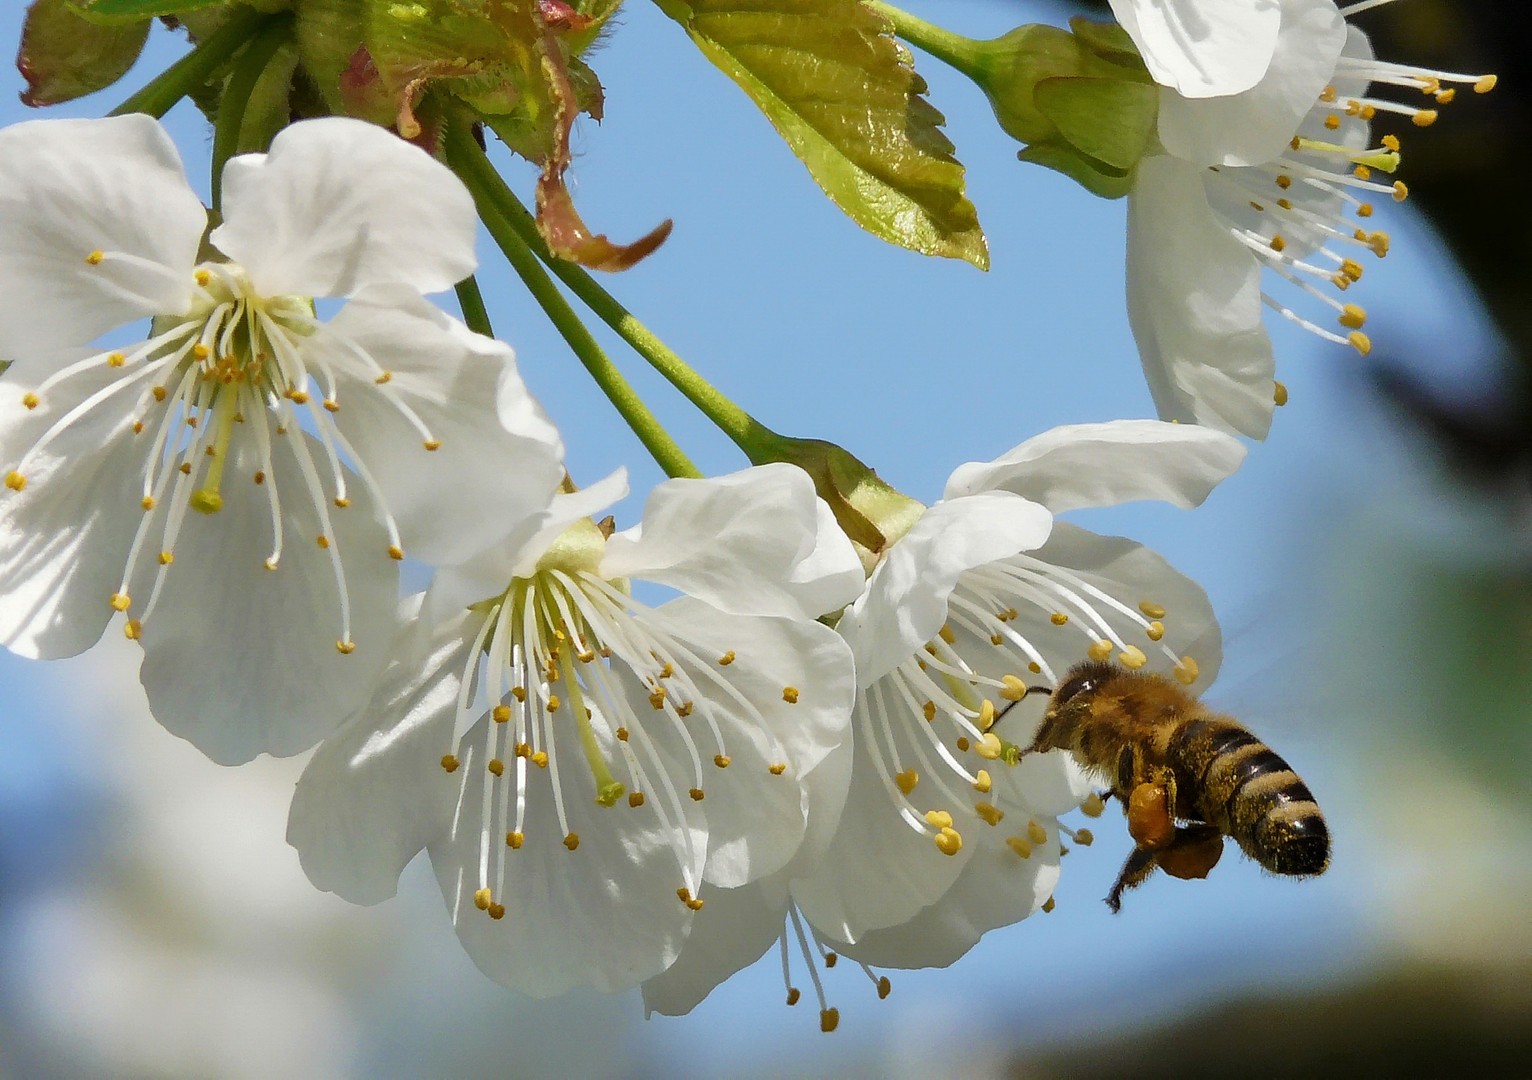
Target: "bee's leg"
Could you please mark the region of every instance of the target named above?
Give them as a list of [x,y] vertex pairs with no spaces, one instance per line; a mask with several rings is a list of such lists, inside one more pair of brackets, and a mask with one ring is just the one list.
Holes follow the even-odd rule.
[[1156,863],[1169,875],[1185,880],[1205,878],[1221,857],[1223,846],[1223,835],[1215,826],[1204,824],[1177,827],[1172,844],[1157,853]]
[[1174,789],[1163,782],[1146,781],[1135,785],[1126,802],[1126,810],[1129,833],[1140,849],[1157,850],[1172,844],[1177,832],[1173,817]]
[[1151,875],[1156,865],[1157,853],[1138,846],[1129,855],[1122,868],[1105,901],[1114,913],[1119,913],[1121,905],[1121,895],[1125,890],[1139,885]]

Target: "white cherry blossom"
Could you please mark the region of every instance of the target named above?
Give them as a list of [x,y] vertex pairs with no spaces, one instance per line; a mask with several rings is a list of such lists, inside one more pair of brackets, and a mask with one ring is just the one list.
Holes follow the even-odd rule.
[[1240,93],[1255,85],[1265,74],[1278,42],[1279,0],[1110,0],[1113,14],[1135,43],[1153,79],[1187,98],[1207,98]]
[[[398,560],[407,552],[430,561],[457,559],[547,503],[562,474],[559,436],[521,384],[509,348],[472,333],[424,300],[472,271],[475,214],[467,191],[443,165],[379,128],[346,118],[297,123],[278,134],[269,153],[238,156],[226,165],[222,222],[207,237],[211,255],[198,260],[208,221],[163,127],[146,116],[30,122],[0,132],[0,355],[13,361],[0,382],[0,643],[27,657],[69,656],[94,644],[115,612],[146,653],[141,675],[157,719],[224,764],[307,749],[366,699],[393,635]],[[148,318],[148,340],[104,348],[101,335]],[[317,317],[313,298],[349,299],[330,322]]]
[[[441,572],[403,636],[375,700],[315,755],[296,791],[288,833],[312,882],[357,903],[373,903],[392,895],[401,869],[423,847],[428,850],[463,945],[485,974],[506,985],[543,997],[581,985],[611,990],[636,984],[673,963],[709,888],[736,888],[785,870],[834,823],[846,787],[848,718],[855,689],[848,647],[834,631],[812,620],[854,598],[864,577],[854,551],[797,467],[771,464],[713,480],[669,480],[650,495],[641,526],[608,537],[589,518],[627,490],[622,474],[559,499],[511,540],[462,566]],[[671,586],[684,595],[654,607],[634,598],[634,578]]]
[[[1280,0],[1280,34],[1267,71],[1253,87],[1231,96],[1194,98],[1164,86],[1161,91],[1159,138],[1165,152],[1140,161],[1129,197],[1127,274],[1129,318],[1159,415],[1262,439],[1287,391],[1277,382],[1270,340],[1263,324],[1263,306],[1322,338],[1367,353],[1366,311],[1343,296],[1363,276],[1363,258],[1386,256],[1390,237],[1370,224],[1378,199],[1404,199],[1407,187],[1390,176],[1400,163],[1400,139],[1390,134],[1374,143],[1370,123],[1379,112],[1395,113],[1427,127],[1463,83],[1482,93],[1494,86],[1494,77],[1435,71],[1376,60],[1367,36],[1345,18],[1379,3],[1372,0],[1338,9],[1332,0]],[[1411,88],[1429,98],[1421,107],[1369,95],[1371,83]]]

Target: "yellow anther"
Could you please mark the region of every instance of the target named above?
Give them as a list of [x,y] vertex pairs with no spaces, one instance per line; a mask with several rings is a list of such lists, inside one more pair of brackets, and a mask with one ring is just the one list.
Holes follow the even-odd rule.
[[276,559],[268,558],[263,561],[263,566],[268,571],[274,571],[278,569],[278,563]]
[[33,393],[29,392],[24,394],[22,400],[23,404],[28,410],[32,410],[36,408],[40,402],[38,397]]
[[162,402],[166,399],[168,392],[167,388],[163,386],[154,386],[151,392],[157,402]]
[[560,708],[562,703],[560,698],[555,694],[549,694],[546,703],[546,708],[549,713],[556,713]]
[[433,452],[439,449],[442,444],[440,440],[434,439],[423,441],[423,448],[429,452]]
[[821,1011],[820,1016],[820,1028],[822,1033],[831,1033],[835,1031],[838,1026],[839,1018],[838,1008],[830,1007]]
[[511,695],[520,703],[526,702],[527,692],[524,686],[514,686],[511,690]]
[[938,832],[934,839],[935,846],[943,855],[954,856],[962,849],[962,839],[959,833],[953,828],[945,827]]
[[1366,334],[1359,330],[1354,330],[1347,336],[1347,340],[1358,353],[1363,356],[1369,355],[1372,347],[1370,339]]
[[977,724],[981,730],[986,731],[993,726],[996,718],[996,712],[993,702],[986,698],[982,701],[977,718]]
[[1333,131],[1338,129],[1340,125],[1340,118],[1333,113],[1326,116],[1323,123],[1327,129]]
[[[1276,407],[1281,407],[1287,405],[1289,398],[1289,390],[1282,381],[1274,381],[1273,402]],[[1163,635],[1163,624],[1156,622],[1151,625],[1150,636],[1152,640],[1159,640]],[[1158,633],[1153,632],[1153,627],[1159,627]]]
[[488,913],[491,919],[498,920],[502,919],[506,913],[506,909],[504,905],[497,902],[492,902],[488,908]]
[[981,819],[991,826],[997,826],[1004,817],[1004,813],[992,804],[987,802],[977,802],[975,806],[975,811]]
[[105,253],[99,249],[95,249],[86,255],[85,260],[88,265],[96,266],[105,260]]
[[976,778],[972,785],[976,791],[985,794],[989,793],[992,788],[992,779],[990,774],[985,769],[979,769],[976,774]]
[[1139,609],[1148,619],[1163,619],[1166,614],[1166,609],[1161,605],[1147,601],[1141,601],[1139,605]]
[[108,366],[113,367],[122,367],[126,361],[126,356],[120,352],[115,351],[107,355],[107,362]]
[[780,776],[784,774],[787,768],[786,763],[776,763],[768,766],[768,771],[771,775]]
[[321,534],[316,537],[316,544],[322,549],[329,549],[331,542],[327,536]]
[[505,723],[511,718],[511,710],[508,706],[501,704],[494,707],[491,711],[491,716],[494,722],[499,723]]
[[1006,838],[1006,845],[1017,855],[1023,859],[1029,858],[1032,853],[1032,847],[1026,838],[1019,835],[1014,835]]
[[620,741],[625,742],[629,740],[629,731],[624,727],[618,727],[614,733],[616,738]]
[[324,408],[328,411],[334,413],[339,411],[340,406],[338,402],[332,399],[324,399],[322,403]]
[[252,479],[255,484],[260,485],[264,484],[266,477],[264,471],[258,469],[253,475]]
[[1402,202],[1406,200],[1409,194],[1408,186],[1402,181],[1396,180],[1393,185],[1393,197],[1396,202]]
[[1367,316],[1365,310],[1356,304],[1345,304],[1338,319],[1341,325],[1354,329],[1360,329],[1365,323]]
[[[1145,627],[1146,636],[1152,641],[1159,641],[1164,637],[1165,629],[1163,622],[1156,620],[1151,622]],[[1279,396],[1285,400],[1286,392],[1281,383],[1276,384],[1280,391]]]
[[124,612],[128,610],[131,604],[130,598],[127,594],[119,593],[115,593],[111,595],[109,602],[111,607],[118,612]]
[[1285,210],[1292,210],[1293,205],[1290,199],[1284,197],[1278,200],[1277,201],[1278,206]]
[[835,967],[838,960],[838,954],[832,951],[827,951],[823,956],[824,963],[826,968],[830,969]]
[[1055,612],[1050,617],[1051,623],[1056,626],[1062,626],[1067,624],[1069,620],[1069,616],[1065,613],[1061,612]]
[[356,648],[356,643],[351,640],[337,640],[336,645],[338,652],[344,655],[348,655],[354,652]]
[[880,1000],[886,999],[891,992],[891,980],[886,976],[880,976],[877,982],[877,993]]
[[156,504],[152,496],[144,496],[141,500],[141,506],[143,510],[148,511],[153,510]]
[[210,347],[204,343],[199,342],[193,346],[191,351],[193,356],[199,360],[206,360],[212,355],[212,351]]
[[689,795],[693,801],[703,801],[705,793],[701,788],[694,787],[689,790]]
[[1191,656],[1183,656],[1179,662],[1174,665],[1173,672],[1178,681],[1186,685],[1190,685],[1195,682],[1199,675],[1199,668],[1197,663]]
[[189,462],[184,462],[178,466],[179,471],[184,475],[190,475],[192,468]]
[[793,987],[789,987],[786,997],[786,1005],[791,1006],[796,1005],[801,998],[801,993],[798,988]]
[[658,687],[648,695],[649,704],[656,710],[663,710],[666,699],[666,691],[664,687]]
[[668,661],[666,661],[656,676],[659,679],[666,679],[674,676],[674,669],[672,664]]
[[1421,110],[1411,117],[1411,122],[1418,127],[1425,127],[1430,126],[1435,123],[1438,118],[1438,114],[1436,110]]
[[691,715],[694,707],[694,703],[690,701],[686,701],[675,706],[675,712],[678,717],[685,718]]
[[1088,847],[1093,843],[1094,837],[1090,830],[1086,829],[1077,829],[1074,834],[1074,839],[1077,844],[1082,847]]
[[1041,910],[1046,914],[1050,913],[1056,908],[1056,901],[1051,895],[1048,900],[1041,906]]
[[1004,644],[1005,640],[1004,636],[998,633],[990,634],[989,641],[994,646],[1000,646]]
[[169,566],[174,560],[173,552],[168,551],[161,551],[158,556],[158,561],[160,565]]
[[130,640],[139,640],[142,633],[142,624],[140,620],[136,619],[128,619],[124,626],[124,636]]
[[309,394],[305,391],[294,388],[289,390],[286,396],[293,402],[300,405],[305,404],[309,401]]
[[519,831],[511,831],[506,833],[506,845],[513,850],[521,848],[524,842],[524,834]]
[[729,650],[717,659],[717,663],[721,666],[727,666],[733,663],[736,658],[736,654],[734,650]]
[[635,791],[628,794],[628,803],[631,808],[638,808],[643,806],[645,802],[645,796],[643,792]]
[[895,784],[903,795],[909,796],[916,787],[919,779],[918,774],[912,767],[896,774],[894,778]]
[[385,370],[374,379],[375,384],[382,385],[388,383],[392,378],[392,373]]
[[1006,701],[1015,702],[1024,699],[1028,691],[1026,684],[1018,676],[1007,674],[1002,677],[1002,687],[999,691],[999,696]]
[[1047,842],[1047,833],[1044,827],[1034,819],[1029,821],[1027,829],[1027,836],[1033,845],[1041,845]]
[[24,490],[27,482],[25,477],[18,471],[13,470],[7,473],[5,480],[5,485],[10,489],[19,492]]
[[965,752],[969,750],[971,744],[967,738],[960,736],[955,741],[955,745],[959,751]]
[[934,828],[941,829],[953,827],[953,818],[949,812],[940,810],[929,810],[924,816],[925,821]]
[[1082,813],[1089,817],[1096,818],[1104,812],[1105,806],[1103,799],[1097,793],[1091,793],[1082,803],[1080,807]]
[[1102,639],[1094,642],[1087,650],[1087,654],[1090,659],[1098,662],[1106,660],[1112,654],[1113,646],[1109,640]]
[[531,754],[529,759],[535,765],[540,768],[546,768],[548,764],[548,754],[544,751],[538,751]]
[[1280,253],[1285,250],[1287,243],[1285,239],[1280,235],[1274,235],[1269,242],[1269,247],[1275,252]]
[[487,770],[496,777],[500,777],[504,775],[505,767],[504,762],[497,758],[491,758],[487,764]]
[[1498,80],[1498,76],[1494,74],[1488,74],[1479,78],[1474,84],[1473,89],[1476,94],[1481,94],[1488,93],[1496,87]]
[[1121,664],[1131,670],[1136,670],[1144,666],[1147,662],[1147,657],[1143,651],[1136,646],[1131,645],[1119,654],[1118,659]]
[[943,625],[937,634],[946,644],[951,645],[955,643],[956,638],[955,634],[950,625]]
[[986,732],[974,747],[976,754],[986,760],[997,760],[1001,755],[1003,747],[1000,738],[991,732]]
[[922,713],[925,719],[928,723],[933,722],[937,714],[937,708],[934,701],[927,700],[922,707]]
[[1355,260],[1347,259],[1341,263],[1341,272],[1348,278],[1353,281],[1358,281],[1363,277],[1365,267]]
[[1264,212],[1265,208],[1264,205],[1251,199],[1248,204],[1250,208],[1258,212]]
[[1286,190],[1291,187],[1292,181],[1290,176],[1282,174],[1276,177],[1274,181],[1279,188]]
[[1398,153],[1401,149],[1401,143],[1397,136],[1392,134],[1388,134],[1383,137],[1381,141],[1384,147],[1393,152]]
[[490,889],[486,888],[478,889],[474,894],[474,903],[477,908],[482,911],[487,911],[492,901],[492,894]]
[[351,504],[349,497],[342,496],[338,496],[333,499],[334,505],[339,508],[348,508]]
[[578,834],[574,832],[571,832],[564,837],[562,842],[569,851],[573,851],[578,848],[580,841]]
[[721,769],[726,768],[730,765],[732,760],[729,756],[721,754],[716,754],[713,759],[715,766]]

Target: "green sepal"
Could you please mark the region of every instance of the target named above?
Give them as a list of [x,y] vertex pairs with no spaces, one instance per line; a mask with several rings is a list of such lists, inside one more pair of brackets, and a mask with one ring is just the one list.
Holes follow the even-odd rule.
[[69,0],[35,0],[27,10],[17,57],[17,68],[29,86],[20,96],[24,104],[35,107],[68,101],[104,89],[119,80],[135,63],[147,38],[150,25],[148,18],[104,23],[86,19]]
[[654,0],[662,10],[683,27],[704,56],[745,91],[833,201],[864,229],[887,241],[921,253],[963,259],[983,269],[988,267],[988,249],[975,209],[964,193],[964,172],[941,128],[945,118],[924,99],[925,83],[914,71],[908,53],[891,38],[886,20],[854,0],[767,0],[743,9],[738,0]]
[[1069,177],[1097,196],[1108,199],[1122,198],[1130,192],[1133,178],[1132,171],[1118,171],[1098,160],[1090,159],[1073,147],[1063,143],[1045,143],[1030,145],[1017,153],[1019,160],[1052,169]]
[[1088,158],[1096,159],[1115,170],[1128,171],[1146,154],[1154,137],[1159,97],[1157,86],[1094,77],[1047,78],[1038,83],[1034,97],[1039,110],[1056,128],[1061,137]]
[[1078,15],[1070,18],[1069,24],[1074,35],[1090,51],[1101,58],[1133,68],[1146,71],[1139,53],[1130,36],[1119,24],[1113,21],[1100,22]]

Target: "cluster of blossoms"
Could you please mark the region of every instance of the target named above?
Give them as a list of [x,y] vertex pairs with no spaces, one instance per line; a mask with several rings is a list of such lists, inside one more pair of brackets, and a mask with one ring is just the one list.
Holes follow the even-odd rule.
[[[774,945],[817,966],[842,953],[870,969],[948,964],[986,933],[1050,905],[1065,841],[1089,845],[1090,831],[1061,822],[1102,785],[1065,752],[1025,753],[1048,691],[1083,658],[1169,673],[1200,690],[1219,665],[1218,629],[1204,592],[1146,547],[1055,520],[1068,511],[1152,498],[1190,509],[1235,470],[1281,400],[1261,306],[1365,352],[1361,309],[1338,299],[1389,240],[1365,226],[1376,197],[1404,197],[1394,136],[1372,142],[1370,120],[1383,109],[1427,125],[1436,112],[1368,97],[1370,83],[1414,86],[1444,104],[1458,81],[1484,91],[1492,81],[1378,62],[1361,33],[1330,0],[1113,0],[1123,32],[1083,31],[1047,80],[1018,64],[983,77],[1028,87],[1020,121],[1056,168],[1105,170],[1116,151],[1044,106],[1081,81],[1120,83],[1148,112],[1136,156],[1115,168],[1129,202],[1128,311],[1161,418],[1065,426],[1029,439],[994,461],[959,465],[931,507],[893,491],[855,461],[745,443],[752,468],[706,479],[677,464],[629,529],[601,515],[628,492],[623,472],[580,489],[565,472],[562,436],[521,380],[510,348],[444,313],[428,299],[472,274],[477,214],[499,239],[521,219],[489,201],[451,118],[434,126],[416,85],[392,103],[397,134],[365,119],[331,115],[281,125],[264,150],[223,160],[215,216],[200,202],[165,131],[149,116],[23,123],[0,133],[0,359],[0,644],[30,658],[66,657],[90,647],[114,621],[143,651],[141,680],[158,720],[221,764],[314,750],[293,801],[287,834],[313,884],[364,905],[391,897],[404,866],[425,850],[464,948],[492,979],[532,994],[642,986],[650,1009],[680,1013]],[[530,257],[620,269],[664,239],[621,248],[584,230],[561,188],[571,107],[593,109],[574,43],[616,5],[541,4],[531,18],[554,118],[540,143],[512,124],[488,126],[544,165]],[[1263,269],[1335,312],[1344,333],[1324,328],[1263,291]],[[408,556],[434,569],[428,590],[399,601],[399,565]],[[879,12],[915,44],[931,43],[930,27],[871,2],[855,18]]]

